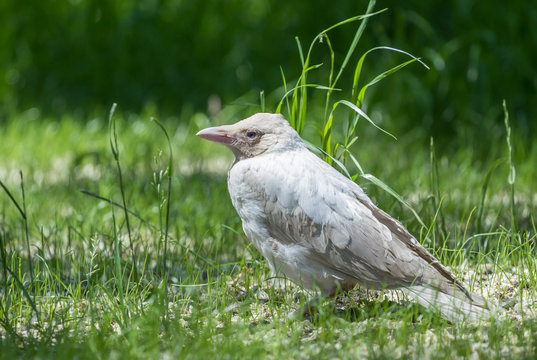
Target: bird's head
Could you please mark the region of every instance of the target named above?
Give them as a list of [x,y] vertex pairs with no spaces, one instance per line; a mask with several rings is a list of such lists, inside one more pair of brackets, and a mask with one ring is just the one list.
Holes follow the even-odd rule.
[[232,150],[237,160],[254,157],[265,153],[290,150],[305,146],[304,145],[297,132],[292,128],[284,117],[279,114],[259,113],[232,125],[226,125],[208,128],[199,131],[196,135],[207,140],[223,144]]

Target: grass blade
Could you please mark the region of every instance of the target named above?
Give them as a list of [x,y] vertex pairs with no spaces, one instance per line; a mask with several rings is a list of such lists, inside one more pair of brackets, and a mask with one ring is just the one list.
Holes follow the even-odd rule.
[[22,197],[22,209],[25,215],[23,218],[24,227],[25,233],[25,237],[27,248],[28,259],[32,289],[35,289],[34,282],[34,273],[32,259],[31,255],[29,235],[28,220],[26,206],[25,192],[24,185],[24,179],[22,171],[19,171]]
[[316,146],[311,143],[307,141],[304,141],[304,142],[308,148],[309,149],[314,152],[323,154],[323,155],[327,157],[337,165],[342,170],[343,174],[349,178],[349,179],[353,179],[352,178],[350,174],[346,168],[344,164],[339,161],[331,155],[321,148]]
[[12,202],[16,207],[19,212],[19,213],[24,220],[26,218],[26,214],[25,213],[9,190],[1,180],[0,181],[0,185],[4,191],[8,196]]
[[171,182],[173,174],[173,153],[169,135],[165,128],[163,124],[155,118],[151,118],[151,121],[155,122],[159,126],[163,132],[166,138],[168,144],[169,152],[169,158],[168,167],[166,171],[168,182],[167,196],[166,209],[165,219],[164,242],[164,249],[162,263],[163,268],[161,269],[166,272],[167,266],[166,261],[167,257],[168,231],[169,225],[170,205],[171,201]]
[[18,285],[22,291],[24,296],[27,300],[34,311],[36,315],[36,316],[39,320],[39,313],[35,304],[26,288],[18,277],[10,268],[5,262],[4,264],[5,269],[10,273],[10,274]]
[[[303,85],[298,85],[286,91],[286,92],[282,97],[275,111],[276,113],[280,113],[284,101],[288,101],[288,96],[293,94],[293,103],[292,105],[294,110],[289,110],[289,114],[296,110],[296,94],[297,90],[303,86],[305,87],[309,87],[313,88],[317,90],[340,91],[342,89],[328,87],[323,85],[317,84],[307,84]],[[296,124],[292,121],[293,117],[290,115],[289,121],[291,126],[296,129]]]
[[365,15],[360,16],[355,19],[349,19],[349,21],[342,22],[337,24],[332,27],[327,29],[325,32],[351,21],[359,20],[363,20],[358,29],[349,48],[342,64],[334,82],[334,84],[330,84],[333,86],[337,83],[351,57],[366,27],[369,17],[374,16],[383,12],[388,9],[385,9],[372,13],[376,0],[370,0]]
[[118,178],[120,191],[123,204],[124,215],[126,223],[129,241],[129,246],[131,251],[132,257],[132,262],[134,271],[136,272],[136,258],[135,251],[132,238],[131,229],[127,208],[126,200],[123,177],[120,162],[120,155],[118,143],[118,137],[116,127],[116,122],[114,116],[115,110],[118,104],[114,103],[110,111],[109,116],[110,142],[111,149],[115,160],[118,173]]
[[511,222],[511,230],[516,233],[516,221],[515,198],[515,185],[516,173],[514,164],[512,156],[513,151],[511,141],[511,128],[509,122],[509,114],[507,108],[505,98],[502,104],[504,112],[504,120],[506,131],[506,140],[508,148],[508,164],[509,168],[508,179],[508,183],[510,186],[511,191],[510,196]]
[[[111,205],[112,214],[113,228],[114,232],[113,234],[114,250],[115,276],[118,288],[117,290],[119,297],[119,306],[121,310],[123,319],[122,324],[125,328],[129,321],[129,315],[127,310],[127,306],[125,302],[125,298],[123,282],[123,273],[121,265],[121,243],[117,229],[115,217],[114,207]],[[133,268],[135,268],[135,264],[133,262]]]
[[366,113],[362,111],[359,107],[352,103],[346,100],[341,100],[336,103],[336,104],[340,104],[344,105],[348,107],[361,116],[365,119],[376,128],[382,132],[393,138],[396,140],[398,139],[393,135],[387,131],[383,129],[377,125],[368,117]]
[[371,174],[362,174],[361,177],[376,185],[388,193],[392,196],[403,205],[409,209],[422,227],[427,228],[427,227],[415,210],[396,192],[390,187],[385,183]]
[[377,83],[386,77],[396,72],[410,64],[416,61],[415,59],[411,59],[388,70],[378,75],[372,80],[364,86],[361,89],[358,95],[358,104],[362,104],[364,99],[366,90],[371,86]]
[[[18,203],[5,184],[0,180],[0,185],[4,191],[8,196],[17,209],[22,219],[24,226],[25,237],[27,250],[28,261],[30,273],[30,277],[32,289],[35,289],[34,284],[34,273],[31,255],[29,236],[28,220],[27,216],[24,185],[24,180],[22,171],[19,171],[21,181],[22,203],[22,208]],[[15,278],[17,282],[22,286],[22,284],[16,276],[9,268],[6,263],[3,259],[5,269],[9,271]],[[27,291],[23,286],[22,289],[25,296],[30,297]],[[35,309],[35,304],[33,306]]]
[[[283,101],[284,98],[287,106],[288,114],[291,114],[291,110],[288,97],[289,96],[285,95],[284,96],[278,105],[276,111],[274,112],[279,113],[281,113],[281,108]],[[282,67],[280,67],[280,70],[282,78],[284,89],[284,94],[288,94],[287,85],[285,75]]]
[[[375,51],[382,50],[386,50],[403,54],[408,56],[412,58],[412,61],[408,61],[399,65],[399,68],[395,67],[382,74],[389,73],[382,77],[385,77],[395,72],[401,68],[415,61],[419,62],[422,65],[428,70],[430,69],[421,59],[405,51],[396,48],[385,46],[379,46],[370,49],[363,54],[360,58],[355,68],[355,72],[353,82],[353,95],[357,93],[357,89],[364,61],[369,54]],[[378,79],[376,82],[381,81]]]

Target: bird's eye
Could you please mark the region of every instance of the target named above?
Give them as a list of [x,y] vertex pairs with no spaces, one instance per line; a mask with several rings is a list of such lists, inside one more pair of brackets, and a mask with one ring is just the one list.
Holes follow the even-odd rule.
[[246,136],[251,139],[254,139],[257,135],[258,134],[254,131],[250,131],[246,133]]

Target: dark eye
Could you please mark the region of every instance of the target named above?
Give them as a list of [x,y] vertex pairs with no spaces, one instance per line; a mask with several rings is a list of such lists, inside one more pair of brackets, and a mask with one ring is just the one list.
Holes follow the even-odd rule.
[[246,133],[246,136],[251,139],[254,139],[257,135],[258,134],[254,131],[250,131]]

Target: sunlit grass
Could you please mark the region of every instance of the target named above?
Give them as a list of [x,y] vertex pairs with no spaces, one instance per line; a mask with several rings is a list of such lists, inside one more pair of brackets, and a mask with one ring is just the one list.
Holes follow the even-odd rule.
[[[405,299],[400,293],[359,291],[339,299],[323,301],[316,318],[301,320],[290,316],[314,295],[289,284],[282,290],[272,287],[264,262],[242,234],[239,221],[228,198],[225,181],[225,167],[209,170],[220,149],[194,138],[199,117],[173,131],[170,122],[163,123],[171,135],[172,150],[176,158],[171,188],[169,242],[166,266],[162,273],[162,232],[162,195],[155,187],[154,174],[165,173],[168,163],[166,138],[149,119],[136,118],[128,125],[123,117],[118,117],[118,146],[122,148],[125,193],[128,209],[137,215],[131,217],[133,245],[136,257],[132,260],[115,165],[109,149],[106,122],[91,134],[84,125],[64,119],[53,125],[46,121],[21,134],[13,124],[6,130],[10,137],[1,151],[13,150],[0,164],[3,174],[9,174],[15,160],[24,173],[33,279],[29,267],[24,226],[19,211],[5,194],[0,197],[2,253],[1,347],[3,355],[106,357],[150,357],[175,356],[203,358],[209,356],[251,357],[262,355],[308,358],[313,356],[428,357],[445,358],[476,353],[489,357],[531,357],[536,353],[532,337],[537,331],[534,302],[536,297],[535,227],[521,220],[516,232],[510,232],[509,188],[505,176],[491,177],[482,225],[487,231],[476,236],[475,215],[486,167],[472,167],[460,152],[444,162],[445,155],[437,159],[439,186],[448,237],[441,244],[433,222],[435,208],[431,200],[429,149],[415,145],[405,149],[415,156],[392,155],[393,163],[372,155],[381,148],[396,150],[406,140],[363,143],[359,151],[365,165],[408,200],[430,229],[428,237],[409,210],[380,188],[366,187],[382,208],[403,220],[422,242],[475,291],[495,300],[511,301],[513,308],[502,321],[471,326],[452,325]],[[52,160],[33,161],[25,152],[53,152],[52,158],[64,159],[59,176],[48,170]],[[6,176],[2,180],[17,201],[21,201],[20,178]],[[518,198],[531,197],[529,180],[522,173],[517,179]],[[72,132],[88,135],[93,141],[74,143],[63,138]],[[115,201],[117,205],[80,193],[81,188]],[[82,167],[95,166],[91,179],[80,175]],[[77,159],[90,147],[95,154],[81,161]],[[137,146],[146,149],[146,154],[131,154]],[[528,207],[530,215],[535,209],[522,201],[516,208]],[[521,167],[533,159],[516,159]],[[225,155],[221,161],[229,165],[231,158]],[[46,132],[51,125],[59,131]],[[119,261],[114,243],[119,245]],[[32,310],[30,298],[39,312]]]
[[[442,150],[423,130],[397,135],[397,142],[371,125],[377,118],[362,111],[365,91],[374,82],[415,61],[416,57],[358,87],[364,55],[353,69],[355,76],[349,100],[330,98],[341,74],[333,60],[327,86],[308,83],[310,54],[301,54],[303,69],[293,89],[288,89],[284,79],[284,92],[291,96],[279,103],[310,144],[323,150],[319,154],[361,184],[379,206],[403,222],[418,239],[474,291],[505,306],[506,312],[497,319],[475,324],[451,324],[405,298],[401,292],[358,289],[336,299],[321,299],[318,313],[307,319],[291,315],[316,295],[285,281],[278,287],[270,277],[263,259],[242,233],[240,220],[233,209],[226,189],[226,173],[233,156],[216,145],[198,139],[193,134],[214,122],[230,123],[238,120],[237,109],[226,108],[213,120],[200,113],[179,119],[160,119],[151,123],[150,116],[121,113],[121,108],[85,122],[66,116],[61,119],[42,118],[36,108],[15,116],[0,135],[0,180],[3,185],[0,195],[0,357],[5,358],[25,357],[56,358],[281,358],[447,358],[476,356],[480,358],[535,358],[537,280],[534,167],[537,152],[534,148],[517,157],[516,136],[507,122],[499,142],[490,143],[490,158],[476,159],[471,146]],[[261,95],[261,108],[278,108],[278,101]],[[322,97],[304,97],[309,88],[322,92]],[[339,104],[351,109],[347,112],[332,112]],[[319,35],[329,44],[328,30]],[[359,24],[357,39],[363,30]]]

